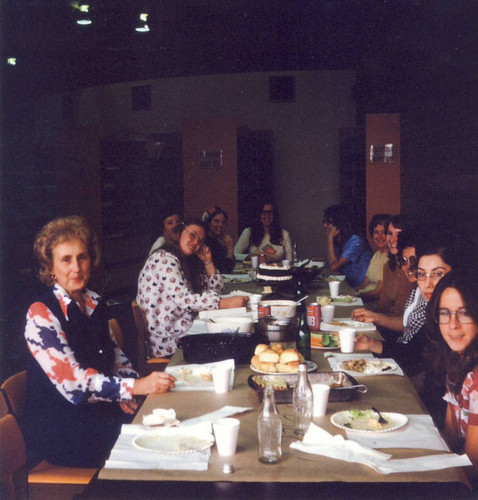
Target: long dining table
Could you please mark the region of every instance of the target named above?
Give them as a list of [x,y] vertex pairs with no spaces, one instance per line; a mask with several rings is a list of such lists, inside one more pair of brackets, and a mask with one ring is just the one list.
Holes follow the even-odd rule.
[[[175,391],[147,397],[133,422],[140,424],[144,415],[150,414],[155,408],[174,409],[180,421],[201,416],[220,409],[227,405],[251,408],[247,411],[233,416],[241,421],[236,455],[229,458],[220,457],[213,446],[207,470],[197,471],[146,469],[121,469],[103,468],[85,491],[83,498],[148,498],[165,497],[169,499],[196,498],[256,498],[260,499],[295,498],[384,498],[470,498],[466,477],[461,467],[434,471],[380,474],[367,466],[316,455],[308,455],[290,448],[290,444],[298,438],[293,435],[293,410],[290,404],[278,404],[283,424],[282,459],[278,464],[263,464],[258,459],[257,419],[260,402],[257,392],[249,386],[248,379],[252,372],[249,365],[236,365],[234,387],[229,393],[219,395],[212,391]],[[373,406],[385,411],[413,415],[426,415],[426,410],[409,377],[390,374],[386,375],[360,377],[359,383],[367,385],[368,390],[365,394],[356,393],[352,402],[329,402],[326,416],[313,419],[315,424],[332,434],[347,434],[332,424],[330,418],[333,413],[351,408],[366,409]],[[396,448],[384,450],[395,458],[409,458],[441,453],[434,450]],[[313,349],[311,361],[317,363],[317,371],[332,371],[323,351]],[[171,366],[186,364],[180,348],[171,360]],[[222,468],[225,463],[234,465],[234,473],[225,474]],[[324,286],[314,289],[314,293],[324,293]],[[343,308],[344,315],[350,314],[350,308]],[[249,284],[245,288],[253,292],[253,285]],[[237,289],[232,283],[229,289]]]

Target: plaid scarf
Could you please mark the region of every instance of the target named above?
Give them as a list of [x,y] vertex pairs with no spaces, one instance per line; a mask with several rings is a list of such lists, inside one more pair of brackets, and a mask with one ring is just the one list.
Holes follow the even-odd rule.
[[403,334],[397,339],[397,343],[401,343],[406,344],[410,342],[416,334],[423,326],[426,320],[426,314],[427,302],[422,295],[418,287],[412,291],[407,301],[403,320],[405,325]]

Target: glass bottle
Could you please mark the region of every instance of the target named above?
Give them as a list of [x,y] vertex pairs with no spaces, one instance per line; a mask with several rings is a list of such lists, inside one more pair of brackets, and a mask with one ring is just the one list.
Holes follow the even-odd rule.
[[299,262],[299,253],[298,246],[296,242],[293,243],[292,254],[292,260],[295,265]]
[[294,433],[300,436],[304,435],[308,428],[312,419],[313,411],[313,395],[312,390],[307,373],[307,364],[302,362],[299,366],[299,373],[298,380],[293,392],[294,429]]
[[282,454],[281,446],[282,428],[281,418],[275,402],[274,391],[273,386],[265,386],[263,401],[258,416],[259,461],[269,464],[278,462],[281,458]]
[[296,347],[299,353],[303,356],[305,360],[311,360],[311,334],[307,319],[307,308],[303,302],[298,306],[300,315],[299,318],[299,329],[296,343]]

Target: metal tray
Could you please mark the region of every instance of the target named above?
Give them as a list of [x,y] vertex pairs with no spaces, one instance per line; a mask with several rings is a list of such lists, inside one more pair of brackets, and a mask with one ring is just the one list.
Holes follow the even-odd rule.
[[[309,373],[308,377],[311,384],[325,383],[331,386],[329,401],[334,402],[351,401],[357,392],[363,393],[367,393],[367,386],[363,384],[358,384],[354,378],[345,372],[319,372],[315,373]],[[255,382],[259,376],[268,381],[276,379],[285,380],[288,386],[288,390],[274,390],[276,403],[292,403],[292,399],[293,389],[298,378],[298,374],[270,375],[257,375],[249,375],[248,382],[249,386],[258,393],[261,402],[263,398],[263,388]]]

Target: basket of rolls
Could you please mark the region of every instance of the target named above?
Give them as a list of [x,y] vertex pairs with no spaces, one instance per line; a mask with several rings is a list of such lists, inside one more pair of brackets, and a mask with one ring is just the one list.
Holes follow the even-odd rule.
[[299,364],[304,361],[303,357],[296,349],[292,348],[285,349],[281,343],[271,343],[270,345],[262,344],[258,344],[255,349],[254,355],[251,360],[251,364],[252,368],[260,372],[273,373],[282,373],[286,374],[299,372],[298,371]]

